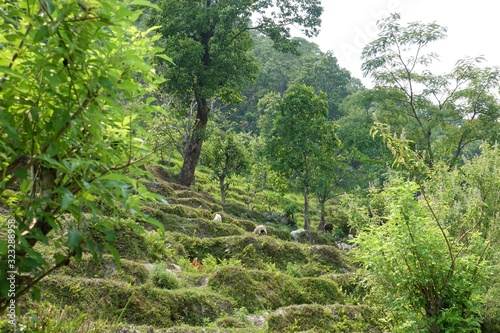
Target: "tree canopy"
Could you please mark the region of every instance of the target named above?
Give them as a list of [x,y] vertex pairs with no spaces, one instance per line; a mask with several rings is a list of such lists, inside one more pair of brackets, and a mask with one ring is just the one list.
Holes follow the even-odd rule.
[[[197,105],[196,122],[192,129],[192,133],[185,146],[184,163],[179,176],[179,181],[184,185],[190,185],[194,178],[194,171],[199,159],[210,108],[210,100],[216,98],[226,102],[240,101],[244,82],[255,77],[257,70],[255,60],[248,51],[252,44],[249,31],[256,30],[270,37],[278,49],[292,51],[296,49],[290,34],[290,25],[298,26],[308,37],[317,34],[322,10],[319,0],[294,1],[270,0],[255,1],[239,0],[210,0],[203,2],[192,0],[162,0],[157,3],[161,10],[151,12],[148,21],[149,26],[161,26],[160,30],[163,36],[159,43],[173,59],[173,64],[162,63],[157,67],[166,79],[166,89],[175,95],[183,97],[193,95]],[[251,19],[253,14],[259,14],[254,23]]]
[[272,168],[287,179],[301,191],[304,197],[305,208],[304,212],[305,228],[309,230],[310,224],[308,207],[309,193],[314,175],[313,169],[324,159],[333,159],[335,155],[334,151],[337,146],[335,132],[327,118],[327,102],[325,93],[315,94],[313,88],[301,85],[296,85],[287,90],[282,100],[278,102],[279,114],[275,120],[273,128],[268,135],[266,151]]
[[425,53],[427,45],[445,37],[446,29],[435,23],[426,24],[417,22],[403,26],[399,23],[400,17],[397,13],[377,23],[380,30],[378,37],[363,49],[363,70],[366,75],[370,75],[379,87],[378,91],[386,96],[379,103],[374,104],[378,120],[384,124],[391,125],[393,130],[400,134],[404,132],[414,144],[413,149],[423,155],[428,166],[432,167],[436,161],[445,160],[452,166],[459,162],[460,157],[466,152],[466,148],[483,140],[488,140],[493,143],[496,139],[499,127],[500,105],[495,91],[500,79],[500,69],[480,66],[481,58],[466,58],[458,61],[450,74],[437,75],[430,72],[427,67],[439,56],[434,53]]

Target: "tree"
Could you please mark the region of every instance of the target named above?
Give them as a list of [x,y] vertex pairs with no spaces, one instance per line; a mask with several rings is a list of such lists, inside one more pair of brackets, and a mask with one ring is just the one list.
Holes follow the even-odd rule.
[[248,132],[259,133],[257,125],[258,118],[263,115],[257,107],[260,100],[268,94],[273,93],[283,96],[287,89],[294,84],[304,84],[312,87],[317,91],[324,91],[327,95],[329,106],[329,119],[337,119],[340,115],[339,104],[347,95],[357,90],[361,86],[358,80],[351,77],[348,71],[339,67],[337,60],[331,52],[322,52],[316,44],[299,37],[293,39],[298,45],[297,54],[279,52],[273,46],[272,40],[265,36],[252,33],[253,44],[251,51],[258,61],[259,70],[255,82],[248,82],[243,92],[244,102],[231,106],[235,111],[229,114],[229,119],[236,122],[239,130]]
[[[162,10],[151,13],[149,21],[150,26],[161,25],[162,38],[160,44],[173,59],[173,64],[161,64],[157,67],[167,80],[167,91],[178,96],[193,95],[196,102],[196,121],[184,149],[184,163],[178,176],[181,184],[188,186],[193,182],[196,165],[200,156],[210,109],[210,100],[216,98],[226,102],[241,101],[241,92],[246,81],[253,78],[258,70],[254,59],[248,52],[252,44],[249,31],[256,30],[270,37],[278,49],[286,51],[294,49],[289,30],[290,25],[301,27],[307,36],[317,35],[322,9],[319,0],[292,1],[276,0],[249,1],[245,0],[208,0],[203,2],[192,0],[161,0],[158,4]],[[251,16],[259,13],[259,18],[252,24]]]
[[[8,214],[9,240],[0,240],[0,312],[10,303],[12,287],[6,277],[7,271],[16,274],[15,298],[21,297],[46,275],[65,264],[73,257],[81,257],[84,250],[99,258],[106,249],[114,255],[119,266],[117,250],[112,246],[114,217],[103,218],[101,208],[112,209],[120,207],[139,220],[155,221],[139,213],[139,204],[142,199],[158,199],[147,191],[141,180],[144,172],[135,165],[148,156],[147,136],[137,123],[154,109],[147,95],[160,79],[147,61],[156,56],[158,49],[154,47],[150,31],[140,31],[133,25],[141,10],[133,12],[128,8],[130,2],[110,0],[91,1],[91,5],[76,1],[4,1],[0,13],[1,38],[0,61],[0,203]],[[44,258],[35,244],[42,242],[55,250],[52,258]],[[139,227],[134,220],[128,219],[122,222]],[[7,219],[2,216],[2,227]]]
[[362,55],[364,62],[362,66],[365,75],[371,75],[378,87],[379,91],[383,91],[391,99],[375,106],[380,123],[391,124],[391,119],[395,118],[405,124],[404,128],[398,127],[392,128],[400,134],[404,131],[406,136],[415,143],[412,149],[424,155],[426,164],[431,167],[439,160],[446,160],[450,166],[455,165],[471,143],[483,140],[495,141],[499,132],[500,104],[495,94],[500,80],[500,69],[480,66],[481,58],[459,60],[450,74],[434,75],[427,69],[438,55],[424,52],[429,43],[442,39],[446,34],[446,29],[437,24],[409,23],[406,27],[399,24],[400,15],[393,14],[377,23],[380,30],[378,37],[364,48]]
[[328,96],[329,119],[335,120],[340,118],[339,106],[343,99],[353,92],[355,88],[351,86],[352,79],[349,72],[345,69],[339,67],[337,60],[330,51],[324,54],[320,53],[312,54],[302,58],[300,63],[300,67],[296,69],[295,73],[291,75],[293,84],[303,84],[312,87],[317,91],[322,91]]
[[230,132],[225,133],[219,130],[213,134],[212,140],[208,142],[203,151],[201,159],[201,163],[206,166],[212,171],[214,179],[218,181],[221,194],[221,201],[224,205],[226,196],[226,192],[230,185],[229,181],[232,177],[240,174],[247,170],[248,166],[243,146],[241,135],[236,135]]
[[318,200],[320,215],[320,221],[317,230],[323,233],[325,224],[325,206],[327,201],[340,193],[344,189],[340,186],[348,179],[348,175],[351,169],[344,159],[341,154],[345,152],[341,147],[340,141],[336,135],[336,128],[332,126],[328,129],[332,134],[326,135],[321,147],[322,151],[313,162],[314,168],[311,179],[311,188]]
[[274,126],[266,139],[266,151],[273,170],[284,177],[295,187],[300,189],[304,198],[304,211],[305,229],[310,229],[309,204],[309,195],[314,175],[318,161],[333,157],[336,146],[336,138],[332,127],[327,118],[328,111],[325,93],[315,94],[312,88],[301,85],[297,85],[290,88],[278,105],[279,114],[275,121]]

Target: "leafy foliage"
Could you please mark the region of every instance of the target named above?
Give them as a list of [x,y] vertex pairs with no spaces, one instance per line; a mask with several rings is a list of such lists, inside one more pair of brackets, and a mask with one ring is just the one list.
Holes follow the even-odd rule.
[[473,143],[482,140],[488,140],[491,144],[497,139],[500,128],[498,122],[500,115],[499,101],[496,92],[500,79],[500,68],[481,66],[482,58],[466,58],[458,61],[450,74],[436,75],[430,72],[428,68],[437,55],[433,53],[425,53],[425,49],[431,42],[445,38],[446,29],[434,22],[427,24],[416,22],[403,26],[399,23],[400,17],[398,13],[378,22],[380,31],[378,37],[364,48],[362,56],[364,61],[363,66],[364,75],[371,75],[377,85],[376,92],[386,95],[370,106],[380,122],[392,126],[392,131],[400,135],[404,133],[413,143],[411,149],[423,156],[426,164],[431,167],[438,161],[445,161],[451,166],[460,162],[460,157],[468,153],[467,148],[474,149]]
[[[80,257],[85,249],[97,256],[107,249],[118,260],[118,251],[111,245],[114,240],[113,225],[108,218],[102,218],[102,210],[115,210],[117,218],[125,212],[156,223],[145,216],[140,217],[139,204],[142,199],[156,199],[160,197],[148,192],[140,179],[144,172],[134,165],[148,156],[147,134],[135,124],[153,109],[147,94],[161,79],[155,75],[149,62],[159,51],[153,45],[152,30],[139,31],[133,24],[142,10],[131,11],[128,7],[132,2],[101,0],[88,4],[76,1],[47,1],[3,2],[1,14],[2,44],[0,66],[1,77],[0,102],[0,191],[3,201],[16,222],[16,264],[7,268],[7,242],[1,241],[1,261],[2,307],[7,298],[6,271],[18,270],[16,297],[20,297],[48,272],[68,262],[71,256]],[[39,242],[53,246],[55,250],[52,258],[44,258],[33,246]]]
[[215,130],[211,141],[206,144],[202,155],[201,162],[211,170],[213,174],[213,178],[219,182],[221,194],[221,202],[225,204],[225,194],[229,186],[229,180],[234,176],[239,175],[248,169],[248,161],[247,161],[244,149],[244,138],[240,135],[236,135],[230,132],[224,133],[219,130]]
[[[211,109],[210,100],[216,98],[225,102],[241,102],[241,93],[247,80],[252,80],[258,70],[255,59],[249,52],[252,42],[249,31],[257,30],[270,37],[277,48],[284,50],[295,48],[291,40],[289,25],[295,24],[309,36],[317,35],[322,9],[319,0],[296,1],[267,0],[255,2],[244,0],[215,1],[209,0],[204,3],[191,0],[163,0],[159,2],[160,11],[151,11],[147,20],[149,26],[161,25],[162,38],[158,43],[171,54],[175,65],[160,62],[158,68],[167,81],[167,91],[178,97],[193,96],[196,101],[196,120],[190,136],[186,142],[183,155],[184,163],[179,176],[180,183],[189,186],[194,179],[194,172],[200,156],[209,114]],[[260,15],[256,23],[252,25],[251,18],[256,13]]]
[[150,277],[153,284],[157,287],[165,289],[177,289],[179,285],[176,277],[171,273],[167,271],[167,266],[163,263],[155,263],[151,269],[150,273]]
[[[327,119],[327,105],[325,93],[315,94],[313,88],[297,85],[290,88],[283,99],[278,104],[279,115],[274,122],[274,126],[267,139],[266,150],[272,169],[287,179],[293,187],[301,190],[304,196],[305,210],[304,209],[305,228],[309,229],[308,195],[315,176],[326,176],[331,177],[332,173],[325,174],[330,168],[325,169],[321,167],[329,164],[333,159],[335,148],[339,145],[333,126]],[[322,169],[325,173],[320,173],[318,169]]]
[[[381,225],[374,223],[358,236],[357,242],[359,246],[358,257],[363,262],[366,275],[374,297],[390,308],[391,321],[397,332],[414,332],[416,326],[427,332],[462,331],[480,331],[481,311],[481,295],[484,291],[485,278],[488,274],[488,266],[484,256],[488,246],[483,243],[480,233],[472,230],[453,236],[435,213],[438,206],[428,201],[425,195],[418,200],[414,199],[419,193],[419,187],[414,183],[393,179],[379,195],[385,203],[384,216],[385,223]],[[382,216],[373,216],[378,220]]]

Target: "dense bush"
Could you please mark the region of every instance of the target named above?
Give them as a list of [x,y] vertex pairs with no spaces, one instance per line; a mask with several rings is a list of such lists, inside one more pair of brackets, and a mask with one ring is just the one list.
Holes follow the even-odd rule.
[[166,264],[162,263],[154,263],[150,271],[150,278],[152,282],[156,287],[164,289],[177,289],[179,285],[178,281],[175,275],[174,275],[167,270]]

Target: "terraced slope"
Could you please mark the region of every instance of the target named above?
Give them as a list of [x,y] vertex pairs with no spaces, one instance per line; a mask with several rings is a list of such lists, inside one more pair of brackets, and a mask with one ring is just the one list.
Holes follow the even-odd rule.
[[[252,233],[255,226],[265,222],[263,215],[236,205],[221,205],[209,195],[178,186],[163,179],[161,173],[153,169],[156,179],[149,184],[150,190],[162,194],[170,204],[150,204],[143,208],[166,227],[164,236],[148,225],[146,231],[135,230],[124,223],[115,225],[116,246],[122,256],[121,269],[117,268],[112,256],[106,254],[101,262],[96,262],[88,255],[50,276],[44,280],[42,299],[61,308],[69,315],[87,314],[85,321],[95,322],[113,332],[351,332],[382,332],[374,310],[357,302],[362,295],[347,254],[337,248],[332,235],[305,234],[300,241],[292,241],[287,226],[266,224],[268,235],[258,236]],[[222,222],[212,221],[215,212],[222,215]]]

